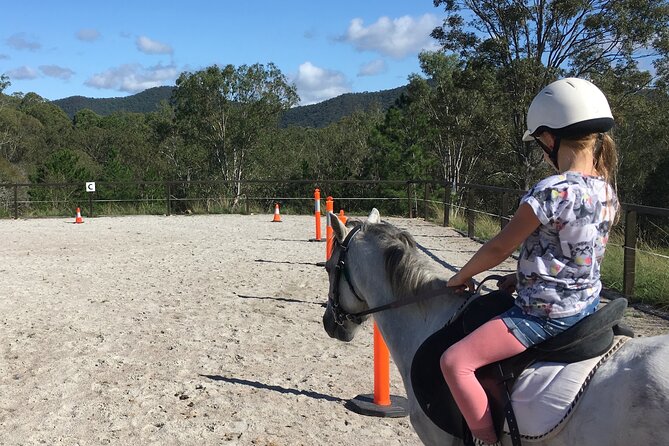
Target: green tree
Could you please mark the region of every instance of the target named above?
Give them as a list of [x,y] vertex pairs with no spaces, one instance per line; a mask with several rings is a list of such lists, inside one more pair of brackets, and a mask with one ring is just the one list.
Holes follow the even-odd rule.
[[44,126],[35,118],[17,110],[11,107],[0,108],[0,157],[6,159],[9,163],[17,164],[39,159],[38,153],[43,150],[44,142],[42,135]]
[[[647,193],[649,176],[669,153],[669,92],[656,86],[651,86],[651,73],[634,69],[607,70],[593,79],[607,91],[616,123],[613,134],[617,144],[619,155],[618,189],[620,197],[626,202],[651,205],[652,196]],[[669,188],[664,194],[669,196]]]
[[82,161],[79,154],[72,150],[68,149],[62,149],[51,153],[30,177],[31,183],[49,183],[51,184],[80,183],[82,187],[74,189],[65,187],[32,187],[28,192],[31,197],[38,202],[43,202],[50,203],[53,208],[58,208],[60,204],[68,202],[75,198],[82,202],[85,194],[83,186],[85,181],[89,180],[92,176],[89,170]]
[[0,94],[3,94],[4,90],[9,87],[11,83],[8,76],[6,74],[2,74],[1,76],[0,74]]
[[106,137],[106,133],[102,126],[102,118],[90,109],[84,109],[77,112],[73,119],[75,145],[90,156],[94,160],[98,163],[104,164],[107,158]]
[[[238,66],[228,65],[223,68],[212,66],[194,73],[182,73],[177,80],[174,95],[176,121],[180,132],[186,142],[186,146],[201,146],[208,153],[210,173],[214,178],[226,181],[238,181],[244,179],[249,168],[250,154],[258,148],[264,133],[276,128],[281,112],[296,104],[299,99],[294,86],[289,84],[285,77],[275,65],[271,63],[266,66],[259,64]],[[236,183],[234,193],[236,202],[240,193],[241,183]]]
[[206,153],[196,144],[187,145],[176,124],[174,110],[167,102],[163,102],[158,111],[147,116],[147,124],[151,130],[149,141],[150,145],[156,148],[158,152],[160,163],[159,173],[162,178],[173,180],[180,180],[189,181],[197,179],[205,179],[201,176],[206,173]]
[[43,140],[44,147],[40,150],[42,156],[70,146],[72,142],[72,122],[62,109],[38,95],[34,93],[29,93],[22,97],[18,110],[38,120],[42,125],[42,129],[41,136]]
[[62,183],[83,182],[89,179],[91,175],[88,169],[81,163],[79,155],[74,151],[67,149],[62,149],[51,154],[37,170],[36,174],[31,177],[32,181],[38,183]]

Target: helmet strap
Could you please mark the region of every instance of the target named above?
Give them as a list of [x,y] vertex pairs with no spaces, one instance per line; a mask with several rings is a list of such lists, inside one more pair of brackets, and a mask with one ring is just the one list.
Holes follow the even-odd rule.
[[556,134],[554,145],[552,150],[548,155],[556,170],[559,172],[558,157],[558,153],[560,146],[561,141],[561,137],[557,135]]
[[554,141],[554,145],[552,149],[545,144],[537,137],[533,135],[533,137],[536,142],[542,149],[548,157],[553,165],[553,166],[559,173],[557,157],[557,153],[559,149],[560,141],[560,136],[555,136]]

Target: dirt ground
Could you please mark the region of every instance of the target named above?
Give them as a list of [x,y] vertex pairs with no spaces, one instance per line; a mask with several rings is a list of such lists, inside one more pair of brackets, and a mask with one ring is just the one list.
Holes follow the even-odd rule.
[[[282,223],[271,223],[272,215],[228,216],[143,216],[85,219],[85,224],[75,225],[71,219],[0,220],[0,334],[0,445],[274,445],[419,445],[407,418],[390,419],[361,416],[343,407],[349,398],[373,392],[372,327],[349,344],[329,339],[320,322],[327,296],[327,274],[317,263],[325,260],[325,243],[308,242],[314,235],[314,217],[284,215]],[[452,231],[420,220],[390,219],[393,224],[410,230],[426,254],[452,272],[461,267],[480,245]],[[642,334],[668,333],[669,321],[631,310],[628,322]],[[405,395],[399,375],[391,363],[391,394]],[[513,271],[511,262],[496,272]]]

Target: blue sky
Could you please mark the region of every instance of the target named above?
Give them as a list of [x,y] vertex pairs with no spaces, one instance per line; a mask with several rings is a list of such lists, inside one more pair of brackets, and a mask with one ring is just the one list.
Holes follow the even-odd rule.
[[0,11],[0,72],[9,76],[11,85],[4,93],[35,92],[49,101],[75,95],[91,97],[115,97],[126,96],[158,85],[174,85],[175,79],[184,71],[193,72],[214,64],[221,66],[273,62],[296,86],[303,105],[317,102],[349,92],[376,91],[405,85],[410,74],[420,72],[417,56],[421,50],[434,50],[436,43],[428,34],[443,20],[442,11],[433,6],[432,0],[341,0],[324,2],[316,0],[275,1],[265,0],[246,1],[210,0],[172,1],[72,0],[61,2],[24,0],[6,3]]

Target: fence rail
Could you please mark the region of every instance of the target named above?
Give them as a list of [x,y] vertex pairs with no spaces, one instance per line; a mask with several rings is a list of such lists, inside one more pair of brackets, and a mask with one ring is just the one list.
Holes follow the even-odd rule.
[[[146,203],[163,208],[165,215],[183,211],[188,204],[205,203],[206,212],[212,200],[229,201],[234,194],[233,208],[243,203],[245,212],[249,213],[249,203],[256,202],[265,203],[271,211],[274,202],[302,202],[304,209],[309,209],[313,201],[311,192],[316,187],[353,207],[354,203],[373,200],[395,203],[391,213],[407,216],[413,218],[418,216],[419,202],[423,204],[422,216],[428,218],[430,205],[439,204],[443,206],[443,226],[449,226],[453,208],[463,209],[467,220],[467,235],[473,238],[476,227],[476,213],[484,213],[499,220],[500,230],[508,223],[519,199],[526,191],[517,189],[465,183],[448,183],[441,180],[411,180],[251,180],[229,181],[189,181],[96,182],[96,192],[86,192],[84,183],[22,183],[0,184],[0,208],[5,210],[4,215],[17,219],[30,214],[31,209],[49,205],[58,209],[88,206],[88,217],[95,216],[96,207],[108,203]],[[636,272],[636,256],[638,240],[639,215],[669,218],[669,209],[622,203],[624,227],[623,293],[633,297]],[[478,200],[487,209],[476,209]],[[354,189],[360,186],[368,187],[366,191]],[[419,187],[423,188],[423,197],[419,198]]]

